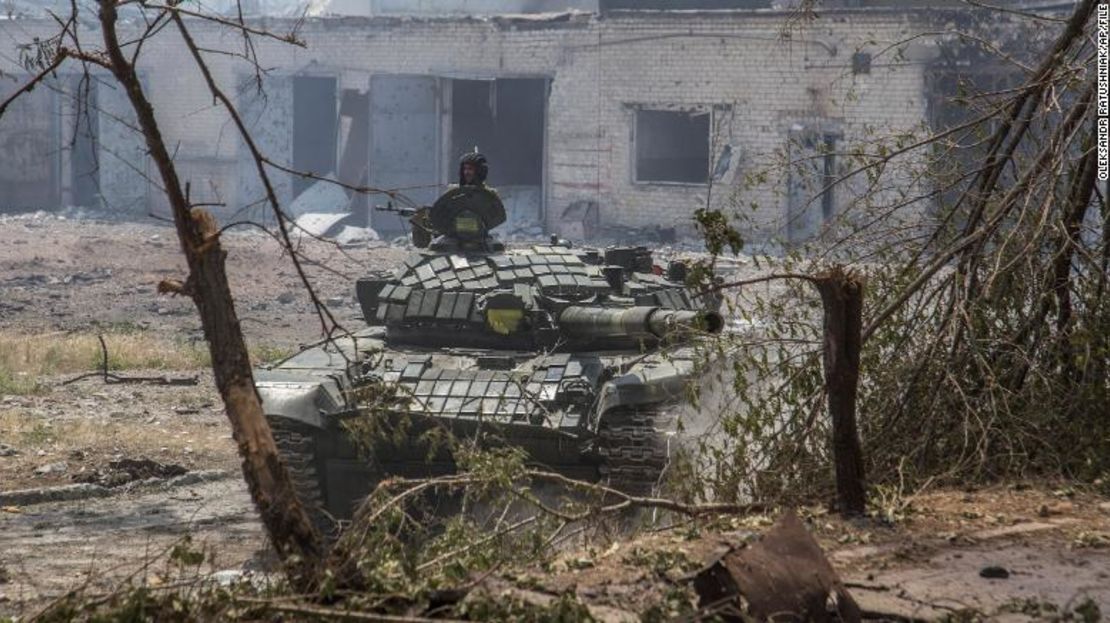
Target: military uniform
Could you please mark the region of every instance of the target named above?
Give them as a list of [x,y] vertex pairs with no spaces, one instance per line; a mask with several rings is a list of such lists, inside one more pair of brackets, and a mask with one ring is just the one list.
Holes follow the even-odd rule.
[[[420,210],[411,218],[414,245],[421,248],[429,247],[435,234],[446,235],[461,241],[483,241],[488,237],[489,231],[505,222],[507,217],[504,206],[497,192],[484,183],[489,170],[485,157],[477,153],[465,154],[460,162],[459,184],[453,185],[429,208]],[[463,171],[468,164],[475,169],[472,179],[467,180]]]
[[502,202],[496,191],[482,184],[451,187],[431,207],[429,218],[431,225],[436,231],[444,233],[451,232],[458,237],[467,239],[484,238],[490,230],[506,222],[506,213]]

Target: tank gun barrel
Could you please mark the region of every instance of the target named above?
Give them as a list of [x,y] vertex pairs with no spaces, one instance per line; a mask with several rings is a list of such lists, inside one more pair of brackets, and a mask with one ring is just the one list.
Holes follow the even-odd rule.
[[559,317],[559,325],[566,335],[576,338],[604,339],[609,338],[656,339],[683,332],[702,331],[709,333],[719,333],[725,324],[720,314],[714,311],[673,310],[659,307],[641,306],[626,308],[614,308],[571,306],[563,310]]

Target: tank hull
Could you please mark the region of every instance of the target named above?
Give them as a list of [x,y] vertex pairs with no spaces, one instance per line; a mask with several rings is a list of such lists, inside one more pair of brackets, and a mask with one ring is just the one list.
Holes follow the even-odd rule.
[[694,291],[683,282],[684,266],[674,262],[665,270],[655,265],[647,248],[579,249],[559,242],[506,251],[500,243],[437,245],[410,257],[391,275],[367,276],[356,283],[356,293],[368,328],[351,335],[317,344],[285,360],[256,371],[255,382],[294,480],[322,523],[346,516],[385,477],[424,478],[456,470],[447,443],[437,447],[430,439],[479,440],[483,444],[519,447],[533,466],[579,479],[600,481],[631,493],[650,494],[666,464],[674,429],[667,409],[686,400],[688,385],[705,359],[698,347],[703,335],[721,331],[720,301],[712,291]]
[[[256,373],[256,385],[277,437],[294,430],[298,443],[279,444],[298,449],[291,461],[309,466],[307,480],[316,479],[319,503],[331,517],[344,518],[385,478],[426,478],[456,471],[448,448],[436,445],[438,439],[479,440],[487,446],[507,445],[523,449],[531,466],[583,480],[616,483],[638,493],[649,493],[666,461],[668,425],[653,421],[634,432],[629,417],[654,416],[682,400],[695,365],[695,349],[683,348],[662,354],[582,353],[560,355],[471,351],[459,356],[423,349],[390,349],[379,332],[371,329],[349,338],[313,347],[286,361]],[[387,407],[366,397],[382,389],[396,392]],[[490,364],[511,369],[489,369]]]

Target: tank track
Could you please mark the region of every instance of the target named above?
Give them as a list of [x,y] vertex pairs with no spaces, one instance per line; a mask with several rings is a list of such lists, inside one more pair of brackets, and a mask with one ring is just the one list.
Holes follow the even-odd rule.
[[316,446],[315,431],[309,426],[281,418],[267,417],[274,439],[300,501],[308,514],[310,521],[327,542],[332,542],[336,533],[336,522],[327,511],[323,493],[324,483],[317,472],[315,454]]
[[599,469],[602,483],[628,494],[638,496],[650,496],[658,489],[662,475],[670,459],[674,447],[677,415],[661,409],[622,409],[609,412],[603,417],[598,430],[597,449],[603,461]]

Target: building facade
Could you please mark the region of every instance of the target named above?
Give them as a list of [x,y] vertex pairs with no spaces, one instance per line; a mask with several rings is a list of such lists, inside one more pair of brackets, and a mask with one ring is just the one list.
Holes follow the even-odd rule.
[[[744,212],[751,239],[803,240],[839,211],[843,196],[815,191],[849,167],[839,155],[877,135],[917,132],[928,119],[927,70],[938,50],[917,13],[884,8],[830,10],[799,23],[791,12],[774,10],[574,12],[493,17],[322,17],[305,20],[259,18],[254,25],[279,34],[295,30],[304,47],[256,36],[251,39],[262,73],[241,58],[211,52],[207,58],[219,84],[233,95],[257,142],[276,167],[269,169],[283,205],[295,205],[313,184],[282,169],[307,171],[352,185],[399,191],[397,201],[428,202],[455,177],[458,155],[476,147],[491,158],[491,183],[504,194],[512,226],[536,224],[548,231],[587,235],[599,228],[674,228],[681,234],[691,233],[693,211],[704,206]],[[37,89],[0,119],[0,195],[7,210],[89,205],[138,214],[166,210],[119,86],[104,76],[62,70],[49,88]],[[166,28],[145,44],[138,65],[157,117],[195,202],[209,204],[224,219],[264,214],[256,169],[226,112],[215,104],[176,31]],[[52,35],[52,21],[26,19],[0,22],[5,42],[2,91],[12,92],[26,73],[16,65],[18,43]],[[224,26],[193,19],[191,28],[201,48],[242,54],[243,38]],[[395,216],[373,213],[373,226],[388,233],[401,227]],[[315,189],[301,203],[338,196]],[[384,203],[389,197],[372,195],[351,205]],[[94,45],[98,32],[83,34]]]

